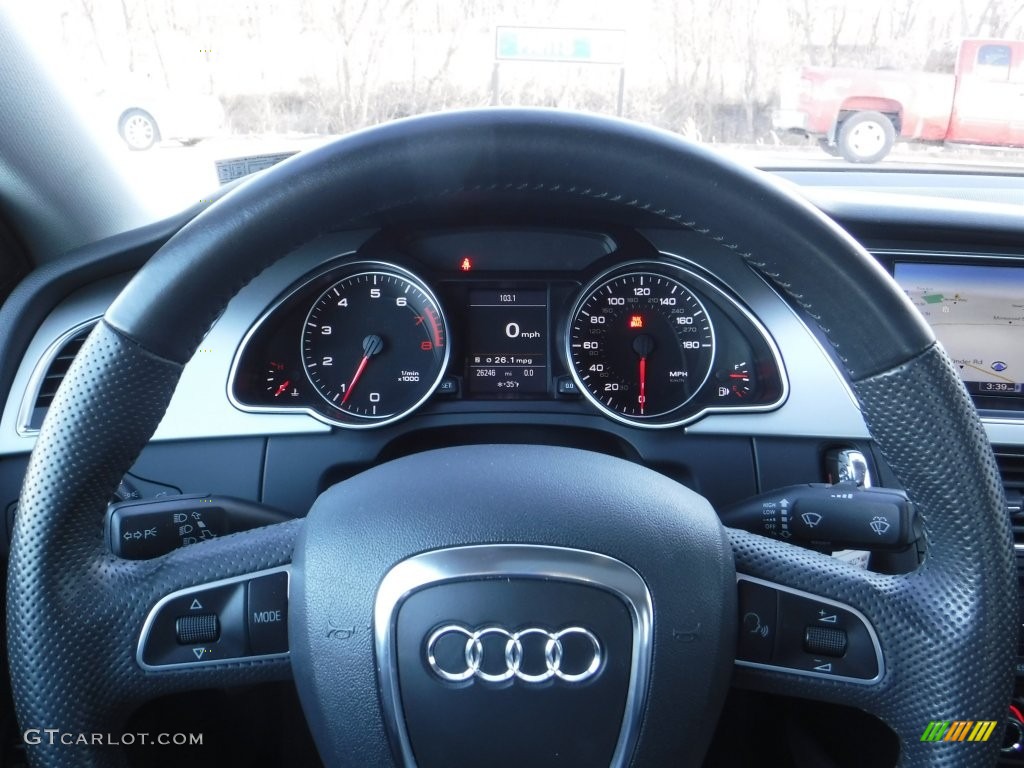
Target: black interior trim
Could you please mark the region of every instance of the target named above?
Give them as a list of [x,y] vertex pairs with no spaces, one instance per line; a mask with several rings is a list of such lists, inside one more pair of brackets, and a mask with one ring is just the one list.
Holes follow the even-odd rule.
[[1,214],[0,217],[0,304],[13,291],[18,284],[31,269],[31,264],[27,250],[23,242],[17,235],[15,230]]
[[56,305],[74,291],[91,282],[138,270],[176,232],[196,215],[205,206],[196,206],[174,216],[137,229],[126,232],[71,251],[60,258],[43,265],[27,275],[0,307],[0,327],[5,331],[0,336],[0,391],[8,391],[27,348],[39,326]]

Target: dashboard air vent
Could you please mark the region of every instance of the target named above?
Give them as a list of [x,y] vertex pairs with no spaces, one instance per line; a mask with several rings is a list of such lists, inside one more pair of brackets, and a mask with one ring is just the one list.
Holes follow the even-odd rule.
[[[997,452],[996,457],[1006,494],[1008,510],[1013,524],[1014,539],[1017,544],[1024,544],[1024,508],[1022,508],[1022,498],[1024,498],[1024,453],[1015,453]],[[1024,551],[1020,554],[1024,558]]]
[[85,340],[95,325],[94,321],[70,332],[53,344],[41,362],[39,370],[43,370],[42,375],[34,380],[34,398],[31,409],[23,421],[26,429],[36,431],[40,428],[54,396],[70,366]]
[[996,457],[1004,487],[1009,488],[1024,489],[1024,454],[1012,453],[997,453]]

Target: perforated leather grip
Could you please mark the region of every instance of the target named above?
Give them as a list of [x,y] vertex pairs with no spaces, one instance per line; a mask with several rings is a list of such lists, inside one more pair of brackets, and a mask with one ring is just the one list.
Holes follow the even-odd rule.
[[[109,495],[155,429],[180,374],[180,366],[155,357],[101,322],[83,346],[52,405],[27,472],[15,524],[8,578],[8,653],[18,720],[23,730],[56,728],[71,735],[115,732],[133,706],[161,694],[198,687],[282,679],[289,675],[288,663],[280,661],[204,670],[200,678],[195,674],[146,674],[134,660],[139,633],[148,610],[162,597],[176,589],[289,562],[299,521],[234,535],[150,561],[125,561],[112,556],[104,543],[102,521]],[[73,767],[121,764],[123,753],[108,746],[67,746],[46,740],[27,748],[34,765]]]

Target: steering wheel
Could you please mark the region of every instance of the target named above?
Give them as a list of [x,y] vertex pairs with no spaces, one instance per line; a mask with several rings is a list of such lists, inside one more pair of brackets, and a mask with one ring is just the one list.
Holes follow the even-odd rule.
[[[930,720],[1003,720],[1013,681],[1016,577],[999,476],[982,426],[949,360],[915,310],[865,251],[813,207],[749,171],[671,134],[612,119],[535,110],[487,110],[435,115],[386,124],[295,157],[238,187],[185,226],[133,278],[85,343],[48,412],[25,477],[11,550],[8,584],[8,648],[20,726],[86,734],[114,730],[138,704],[164,693],[293,678],[320,754],[327,765],[537,764],[688,765],[700,763],[729,684],[858,707],[887,723],[899,738],[902,766],[992,764],[999,742],[921,741]],[[493,216],[510,209],[549,220],[566,209],[613,223],[691,228],[734,252],[817,322],[836,350],[873,438],[922,514],[928,554],[913,574],[883,576],[814,552],[723,527],[707,500],[652,471],[618,459],[576,450],[536,446],[455,447],[407,456],[329,488],[303,519],[202,542],[153,560],[125,561],[111,555],[101,529],[107,499],[156,429],[184,365],[217,315],[246,282],[299,244],[330,230],[442,213]],[[289,573],[288,654],[170,666],[141,665],[138,654],[141,633],[153,608],[175,592],[282,567]],[[737,667],[737,574],[857,611],[876,636],[881,663],[875,680],[852,680],[752,666]],[[99,745],[64,746],[44,741],[27,749],[34,766],[121,765],[122,751]]]

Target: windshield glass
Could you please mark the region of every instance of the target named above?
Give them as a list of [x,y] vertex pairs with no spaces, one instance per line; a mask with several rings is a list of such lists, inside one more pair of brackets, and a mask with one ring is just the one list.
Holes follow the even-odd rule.
[[568,0],[556,3],[527,0],[122,0],[52,0],[11,9],[33,46],[99,138],[109,143],[127,175],[157,214],[167,214],[194,203],[221,184],[358,128],[429,111],[496,105],[588,110],[643,121],[716,146],[757,167],[823,169],[937,167],[960,170],[982,167],[1003,173],[1024,171],[1024,66],[1024,3],[1014,0]]

